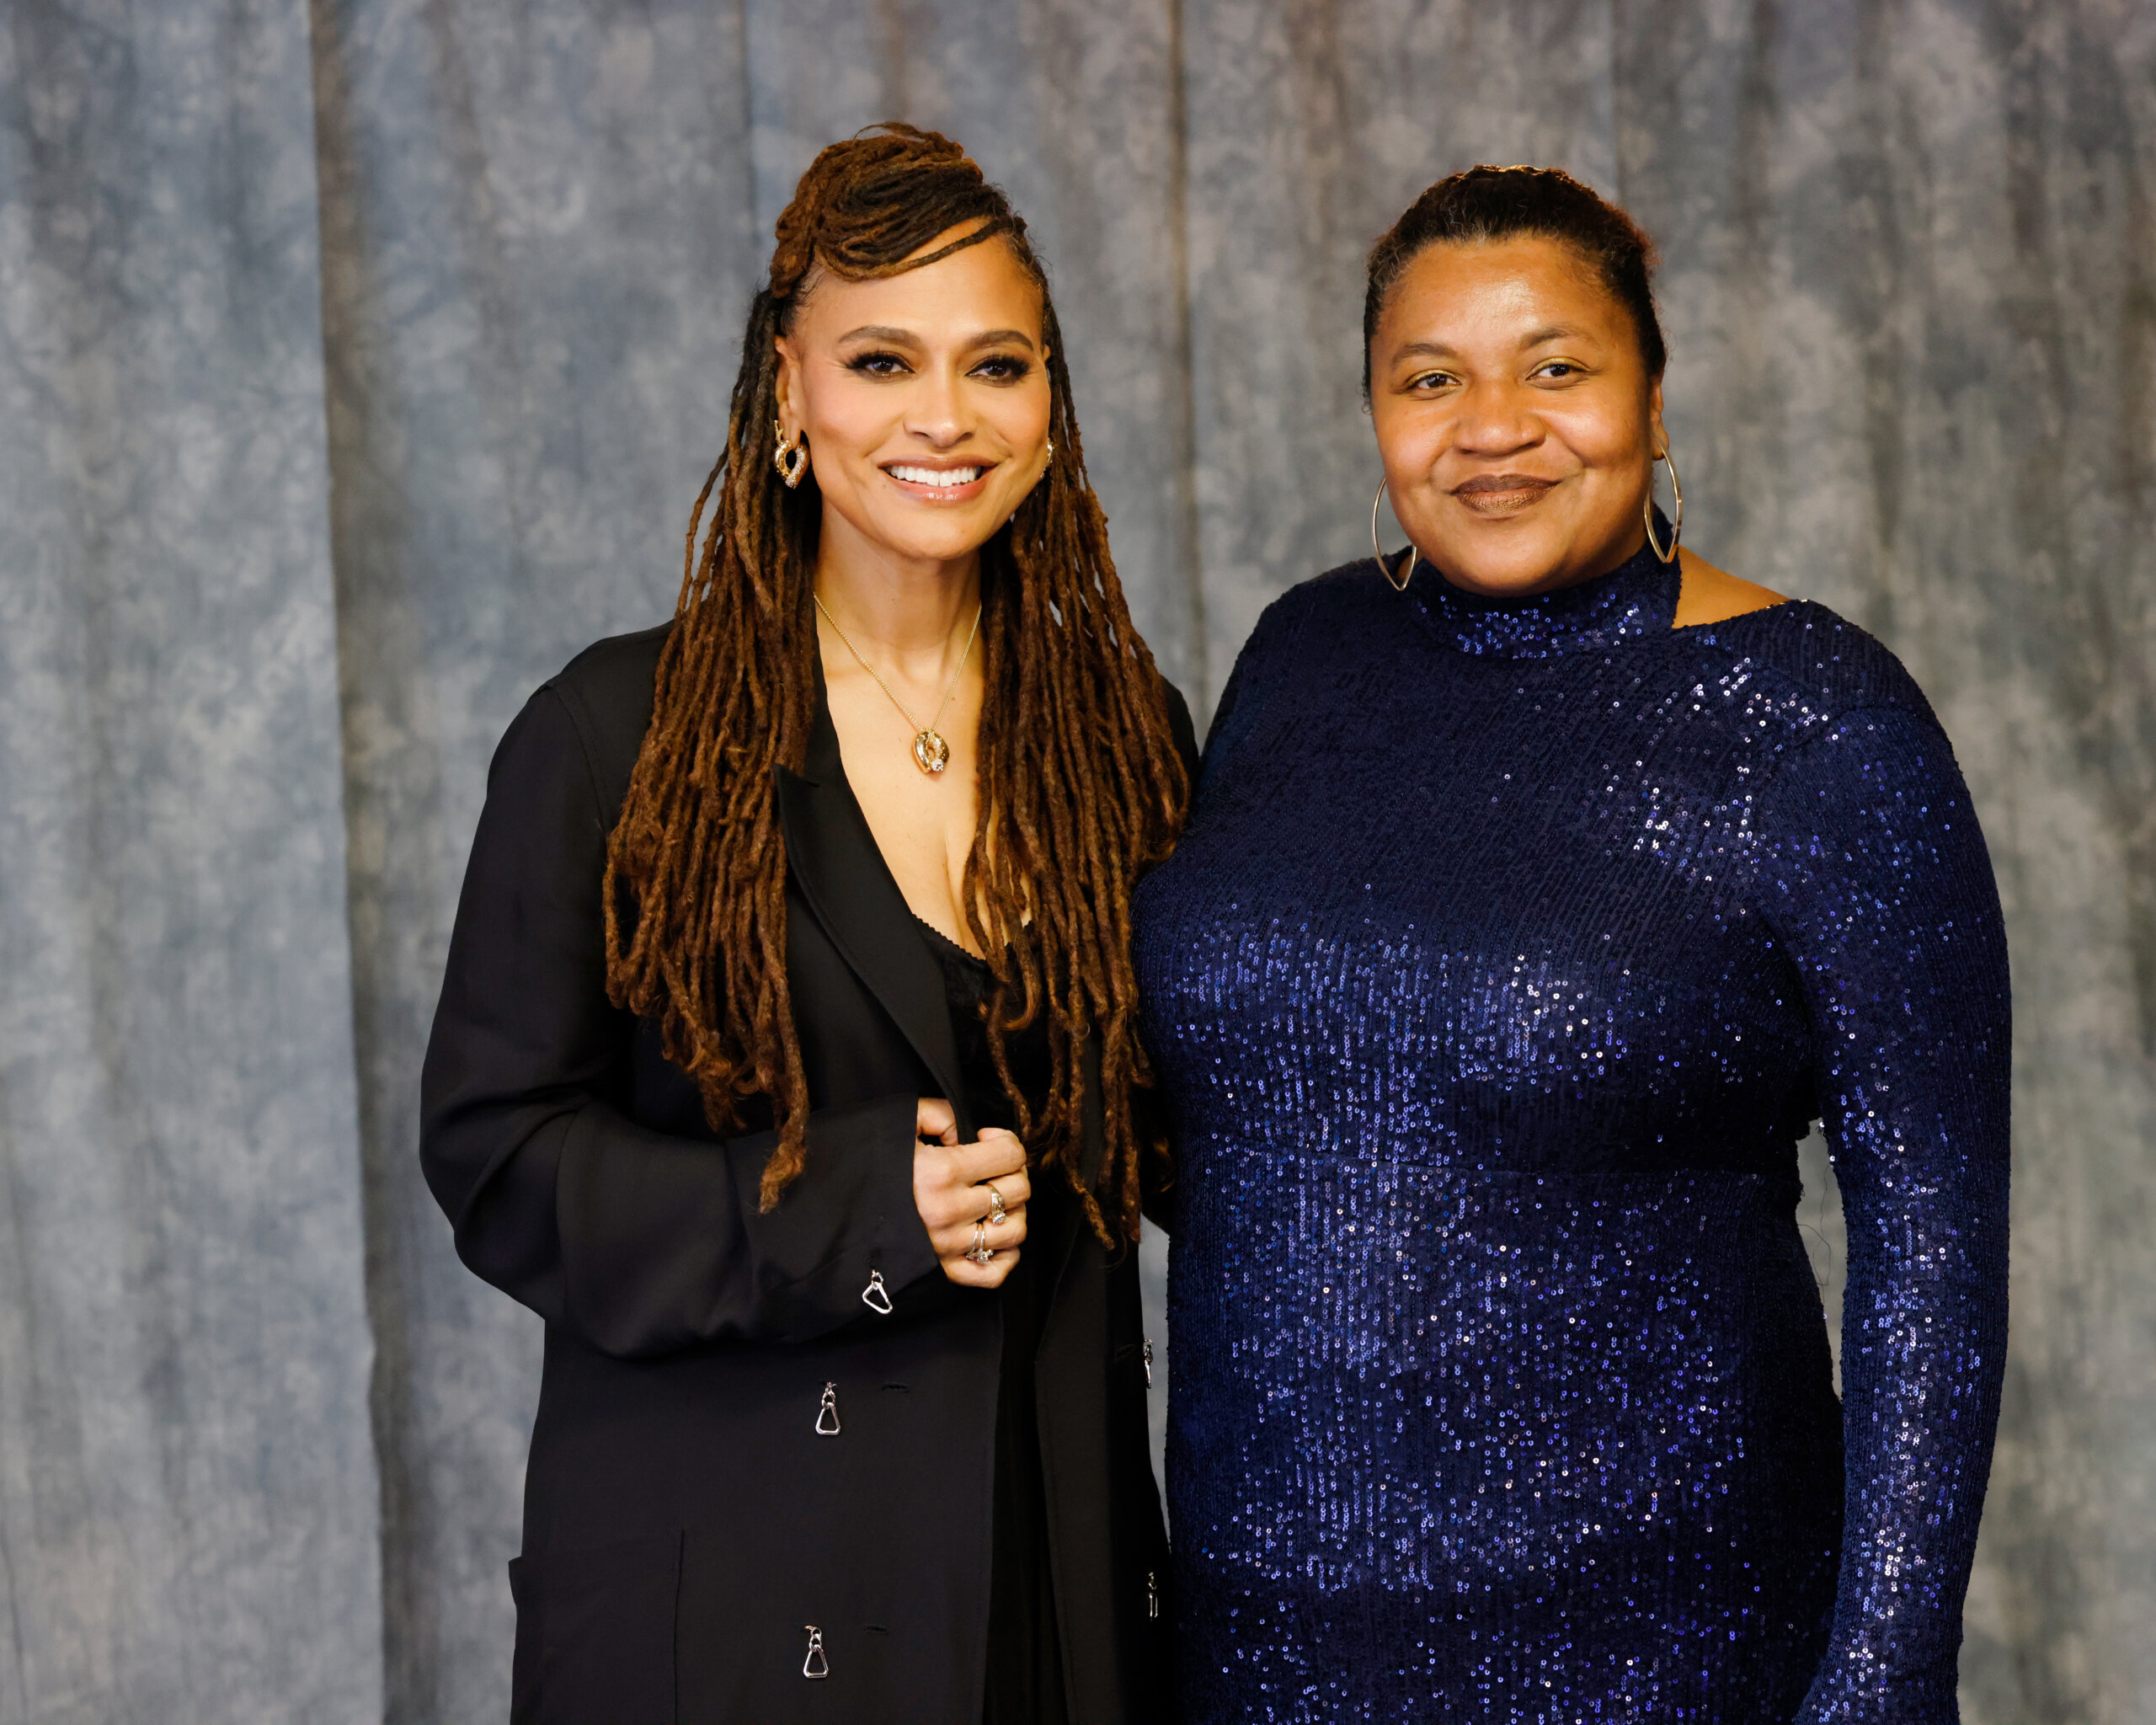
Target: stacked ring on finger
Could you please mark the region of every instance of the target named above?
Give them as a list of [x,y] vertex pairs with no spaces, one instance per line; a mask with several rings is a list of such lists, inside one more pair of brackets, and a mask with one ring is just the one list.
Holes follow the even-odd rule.
[[1001,1194],[993,1182],[985,1182],[985,1185],[989,1194],[990,1207],[985,1220],[990,1226],[1001,1226],[1007,1220],[1007,1212]]
[[986,1244],[987,1222],[984,1220],[975,1222],[973,1245],[963,1255],[969,1260],[978,1265],[985,1266],[992,1261],[995,1255],[995,1250]]

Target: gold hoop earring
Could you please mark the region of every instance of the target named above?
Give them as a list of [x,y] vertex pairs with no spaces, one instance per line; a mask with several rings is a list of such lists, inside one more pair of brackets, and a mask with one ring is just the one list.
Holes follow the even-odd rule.
[[1396,591],[1404,593],[1414,571],[1418,553],[1412,540],[1409,545],[1410,556],[1401,574],[1396,579],[1387,564],[1379,541],[1378,526],[1380,508],[1387,496],[1387,480],[1382,477],[1373,502],[1370,520],[1370,526],[1374,558],[1381,574]]
[[774,423],[776,446],[773,461],[774,468],[789,489],[796,489],[807,469],[808,458],[805,433],[798,441],[789,439],[782,421],[775,417]]
[[1045,462],[1052,465],[1055,446],[1051,439],[1046,442],[1046,451]]
[[1650,482],[1642,509],[1649,542],[1659,561],[1666,565],[1676,560],[1681,537],[1683,513],[1683,499],[1678,473],[1665,439],[1655,459],[1669,465],[1675,510],[1668,549],[1665,553],[1656,537],[1654,523],[1654,505],[1652,462],[1650,467]]

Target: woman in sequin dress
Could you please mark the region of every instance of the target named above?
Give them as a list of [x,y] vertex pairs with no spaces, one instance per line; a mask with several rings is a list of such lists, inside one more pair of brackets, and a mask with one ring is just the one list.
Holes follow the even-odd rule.
[[[1412,547],[1296,586],[1264,614],[1222,698],[1186,837],[1138,900],[1149,1035],[1176,1108],[1181,1173],[1170,1282],[1175,1356],[1168,1472],[1185,1716],[1190,1720],[1951,1722],[1961,1610],[1988,1466],[2005,1337],[2009,1001],[2004,939],[1988,856],[1947,741],[1918,688],[1885,647],[1819,605],[1784,601],[1698,561],[1652,504],[1663,358],[1644,238],[1622,213],[1553,171],[1476,169],[1432,187],[1373,253],[1365,326],[1369,388],[1385,478]],[[1797,1228],[1797,1140],[1818,1117],[1835,1156],[1850,1235],[1839,1405],[1818,1295]]]

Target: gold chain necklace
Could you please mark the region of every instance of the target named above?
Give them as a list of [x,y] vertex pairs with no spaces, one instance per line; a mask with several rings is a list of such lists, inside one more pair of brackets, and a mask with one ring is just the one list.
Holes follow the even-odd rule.
[[889,686],[861,653],[816,595],[812,594],[818,610],[863,669],[878,686],[915,733],[911,744],[911,755],[921,772],[932,777],[945,771],[950,757],[949,744],[937,729],[963,675],[977,633],[982,611],[979,606],[959,664],[929,724],[920,725]]

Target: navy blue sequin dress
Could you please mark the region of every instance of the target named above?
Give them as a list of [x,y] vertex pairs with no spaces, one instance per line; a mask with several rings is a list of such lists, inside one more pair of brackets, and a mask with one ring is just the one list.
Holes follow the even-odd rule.
[[[1646,553],[1594,582],[1524,602],[1478,601],[1426,569],[1399,595],[1367,560],[1291,590],[1260,622],[1223,699],[1186,837],[1139,892],[1139,953],[1150,1037],[1176,1114],[1180,1174],[1170,1272],[1174,1370],[1168,1471],[1186,1718],[1226,1721],[1953,1721],[1961,1612],[1988,1466],[2005,1338],[2009,1003],[2004,936],[1988,857],[1949,745],[1914,683],[1879,643],[1816,604],[1787,603],[1707,628],[1673,630],[1678,579]],[[1850,1238],[1840,1407],[1819,1299],[1798,1229],[1797,1140],[1818,1115],[1834,1151]]]

